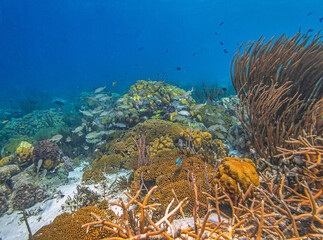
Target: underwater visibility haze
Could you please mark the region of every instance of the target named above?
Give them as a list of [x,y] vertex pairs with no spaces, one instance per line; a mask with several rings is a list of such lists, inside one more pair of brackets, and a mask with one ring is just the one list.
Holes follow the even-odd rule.
[[323,3],[318,0],[244,1],[194,0],[69,0],[41,1],[3,0],[0,4],[0,151],[0,240],[22,239],[81,239],[284,239],[323,239],[323,233],[323,144],[323,46],[321,29],[323,25]]

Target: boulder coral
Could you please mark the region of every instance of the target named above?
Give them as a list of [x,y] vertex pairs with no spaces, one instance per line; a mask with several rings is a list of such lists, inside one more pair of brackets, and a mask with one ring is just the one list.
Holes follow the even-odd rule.
[[231,194],[236,195],[240,195],[241,193],[239,189],[239,185],[242,192],[246,192],[251,185],[255,186],[259,186],[259,177],[256,171],[255,164],[250,159],[244,158],[230,157],[226,157],[222,162],[216,173],[215,178],[213,184],[220,182],[223,187]]
[[42,140],[44,141],[40,141],[35,144],[33,154],[33,159],[36,173],[40,168],[43,168],[47,170],[51,170],[55,168],[60,162],[60,155],[58,145],[52,142],[46,141],[48,140]]

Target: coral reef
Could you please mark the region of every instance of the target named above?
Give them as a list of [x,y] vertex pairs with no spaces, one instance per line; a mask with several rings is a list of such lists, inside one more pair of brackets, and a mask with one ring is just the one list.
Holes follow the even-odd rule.
[[104,176],[102,172],[98,170],[88,169],[83,172],[82,179],[82,183],[85,184],[92,184],[101,182],[104,178]]
[[58,146],[55,143],[47,141],[48,140],[44,140],[36,143],[34,147],[33,156],[34,165],[35,169],[35,172],[37,172],[42,168],[47,170],[51,170],[55,168],[60,162],[60,154]]
[[18,165],[10,164],[11,165],[7,165],[0,167],[0,183],[5,183],[13,176],[19,173],[20,171],[20,169]]
[[46,190],[40,187],[34,186],[31,184],[24,184],[17,188],[12,194],[10,198],[10,205],[11,203],[13,209],[16,210],[23,210],[24,208],[28,208],[34,205],[35,203],[40,202],[45,199],[48,195]]
[[25,141],[22,141],[18,146],[15,152],[14,156],[15,161],[17,162],[19,166],[28,165],[30,165],[31,162],[33,157],[33,151],[34,147],[29,143]]
[[[17,118],[10,121],[6,124],[6,128],[1,130],[2,131],[0,134],[1,139],[0,143],[2,143],[2,140],[9,140],[11,137],[23,135],[32,138],[34,138],[37,133],[41,130],[51,128],[51,136],[57,134],[61,128],[65,127],[65,123],[63,121],[63,116],[55,109],[50,109],[48,110],[38,110],[23,116],[22,118]],[[47,138],[51,138],[47,133],[41,140]]]
[[125,160],[125,159],[122,155],[118,154],[113,154],[109,155],[104,155],[94,160],[92,164],[92,168],[95,170],[99,170],[104,172],[107,173],[111,173],[116,172],[118,171]]
[[75,194],[72,199],[69,195],[62,208],[65,212],[75,213],[73,212],[75,212],[79,210],[83,207],[89,206],[93,206],[97,204],[99,200],[99,194],[91,190],[87,187],[79,185],[78,185],[76,189],[77,190]]
[[78,240],[94,240],[106,238],[111,236],[113,233],[105,228],[94,227],[89,229],[82,228],[82,226],[96,219],[91,216],[91,213],[93,213],[97,216],[103,219],[104,218],[110,221],[114,220],[116,217],[114,213],[110,210],[103,210],[99,208],[92,206],[87,206],[89,207],[84,207],[72,214],[64,213],[55,218],[55,220],[49,225],[44,227],[39,230],[34,234],[33,239],[38,240],[46,240],[50,239],[55,240],[69,239]]

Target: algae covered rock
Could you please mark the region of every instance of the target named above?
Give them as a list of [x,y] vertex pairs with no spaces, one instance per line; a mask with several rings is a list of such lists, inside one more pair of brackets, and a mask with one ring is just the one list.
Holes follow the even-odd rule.
[[125,160],[126,159],[119,154],[112,154],[110,155],[103,155],[103,156],[96,159],[92,164],[92,168],[95,170],[105,171],[107,173],[112,173],[118,171]]
[[236,195],[240,195],[238,184],[243,192],[246,192],[251,185],[255,186],[259,186],[259,177],[256,171],[255,164],[250,159],[244,158],[230,157],[226,157],[222,162],[216,174],[215,184],[218,180],[226,190],[232,194]]
[[24,208],[28,208],[32,206],[38,202],[40,202],[45,199],[48,195],[46,190],[42,188],[37,186],[33,186],[32,184],[25,184],[23,185],[22,185],[13,192],[10,199],[10,202],[14,210],[21,210]]
[[104,179],[104,176],[102,172],[98,170],[88,169],[89,170],[85,170],[82,176],[82,183],[87,184],[92,184],[100,182]]
[[10,164],[12,165],[7,165],[0,168],[0,183],[5,183],[13,176],[19,173],[20,171],[20,169],[18,165]]

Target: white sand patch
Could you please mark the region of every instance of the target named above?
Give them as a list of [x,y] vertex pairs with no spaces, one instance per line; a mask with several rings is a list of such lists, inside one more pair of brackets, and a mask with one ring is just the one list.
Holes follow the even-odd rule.
[[[81,171],[81,168],[76,168],[75,170],[69,173],[69,184],[60,186],[58,188],[61,192],[63,197],[57,196],[57,199],[51,199],[42,201],[44,202],[38,203],[25,211],[34,211],[41,210],[36,216],[32,216],[28,217],[28,222],[30,226],[31,230],[33,234],[37,232],[40,228],[51,223],[57,216],[63,213],[61,207],[66,201],[68,196],[73,197],[76,192],[76,188],[81,182],[83,171]],[[4,214],[4,215],[0,217],[0,240],[28,240],[28,233],[24,220],[23,222],[22,214],[18,214],[18,211],[14,211],[12,214],[8,215]],[[130,171],[122,171],[117,174],[112,174],[106,175],[108,185],[112,183],[117,178],[124,176],[129,176]],[[113,195],[109,200],[113,201],[117,201],[122,194],[123,193],[119,193]],[[93,185],[86,185],[92,190],[98,191],[98,188]],[[113,211],[119,212],[119,209],[112,208]]]

